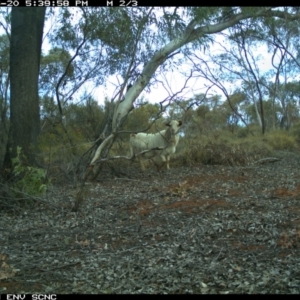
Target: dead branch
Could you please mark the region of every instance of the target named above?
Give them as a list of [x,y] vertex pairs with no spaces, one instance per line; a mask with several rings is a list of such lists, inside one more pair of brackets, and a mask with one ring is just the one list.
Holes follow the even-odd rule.
[[273,163],[277,161],[280,161],[281,159],[282,158],[277,158],[267,157],[269,158],[264,158],[259,160],[253,163],[256,164],[262,164],[269,163]]

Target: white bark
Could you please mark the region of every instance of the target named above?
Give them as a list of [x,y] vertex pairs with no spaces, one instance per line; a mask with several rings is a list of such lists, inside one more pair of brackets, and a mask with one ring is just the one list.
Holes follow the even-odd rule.
[[114,136],[112,133],[111,135],[106,138],[97,149],[93,158],[91,162],[92,165],[100,156],[103,149]]

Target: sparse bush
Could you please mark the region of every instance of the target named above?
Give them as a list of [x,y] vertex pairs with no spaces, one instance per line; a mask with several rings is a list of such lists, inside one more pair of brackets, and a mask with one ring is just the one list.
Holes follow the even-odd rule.
[[176,161],[182,165],[186,165],[190,166],[194,164],[195,163],[202,163],[203,161],[203,144],[200,143],[196,140],[190,139],[186,137],[180,140],[178,146],[176,150],[176,155],[172,158],[177,160]]
[[[71,127],[67,128],[68,132],[68,136],[65,132],[60,124],[58,124],[50,131],[42,133],[39,138],[39,146],[40,154],[38,158],[42,165],[47,165],[48,173],[55,182],[63,183],[70,180],[74,180],[74,175],[78,170],[78,162],[81,157],[92,145],[92,143],[87,142],[84,138],[81,133],[74,130]],[[85,165],[86,161],[80,161],[80,168]],[[89,157],[86,155],[85,159]]]
[[17,157],[12,159],[13,167],[13,174],[16,178],[15,187],[16,193],[15,191],[15,196],[18,197],[25,193],[33,196],[37,196],[42,195],[46,192],[47,186],[44,182],[46,178],[46,171],[40,168],[38,168],[24,165],[24,159],[22,156],[20,146],[17,149]]
[[257,125],[249,125],[246,127],[238,127],[240,128],[236,129],[236,133],[235,133],[238,138],[245,138],[251,136],[260,136],[261,134],[261,128]]
[[218,131],[214,131],[209,137],[207,134],[191,138],[189,137],[182,138],[179,152],[177,155],[177,164],[187,165],[191,166],[196,163],[219,165],[247,165],[269,154],[274,149],[265,142],[261,136],[250,136],[244,139],[238,138],[230,132],[220,130]]
[[295,150],[297,147],[297,142],[295,137],[291,135],[288,131],[282,130],[276,130],[266,134],[266,141],[273,149],[274,150]]
[[296,140],[299,144],[300,142],[300,123],[296,123],[290,130],[290,134],[294,137],[295,137]]

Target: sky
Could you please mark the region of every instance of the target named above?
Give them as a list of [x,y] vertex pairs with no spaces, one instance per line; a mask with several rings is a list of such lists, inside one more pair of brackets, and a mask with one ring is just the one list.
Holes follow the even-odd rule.
[[[168,89],[164,88],[161,83],[151,88],[151,93],[143,91],[140,97],[143,97],[151,103],[157,103],[162,101],[170,95],[169,91],[175,93],[181,90],[184,85],[186,79],[180,72],[172,71],[164,73],[164,76],[158,76],[158,80],[168,82]],[[179,95],[180,98],[187,99],[192,98],[196,94],[205,93],[207,84],[210,87],[210,82],[201,78],[196,79],[190,79],[184,92]],[[100,86],[94,90],[93,95],[100,103],[103,97],[111,98],[115,90],[115,86],[119,84],[115,76],[110,76],[107,80],[107,86]],[[257,48],[254,52],[261,55],[260,68],[261,74],[273,68],[271,60],[272,55],[268,51],[267,46],[264,45]],[[209,91],[209,95],[213,95],[218,94],[223,96],[221,90],[215,87]],[[209,49],[216,54],[222,52],[222,49],[218,45],[214,45]],[[233,91],[237,86],[229,83],[223,83],[228,90],[229,93]],[[180,66],[181,70],[188,73],[191,68],[187,63]],[[216,40],[220,42],[224,38],[220,36],[216,36]],[[198,56],[204,57],[205,55],[199,51]]]

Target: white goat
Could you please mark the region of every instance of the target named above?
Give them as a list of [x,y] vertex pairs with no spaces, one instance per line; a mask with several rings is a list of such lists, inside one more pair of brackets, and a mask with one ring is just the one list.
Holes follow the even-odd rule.
[[176,149],[179,139],[179,129],[183,122],[175,120],[173,120],[165,124],[168,128],[154,134],[140,133],[135,134],[131,134],[130,139],[131,156],[132,158],[135,154],[139,160],[142,170],[144,169],[143,159],[151,159],[155,157],[160,157],[164,164],[166,161],[167,169],[170,169],[169,164],[171,154],[175,153]]

